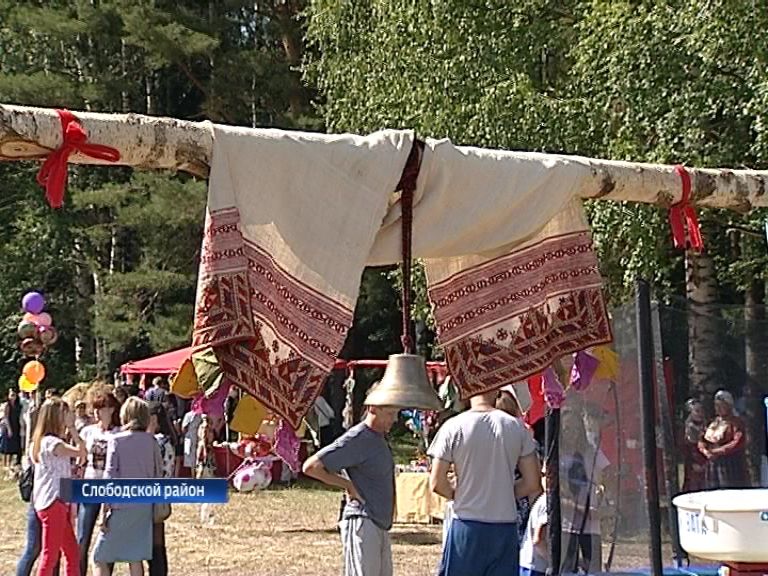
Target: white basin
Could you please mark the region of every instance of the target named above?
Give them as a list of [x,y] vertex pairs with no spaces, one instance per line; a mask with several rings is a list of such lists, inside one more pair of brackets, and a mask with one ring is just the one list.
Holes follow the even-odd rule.
[[673,504],[678,508],[678,518],[681,546],[689,554],[704,559],[723,562],[758,563],[768,562],[768,489],[719,490],[689,493],[674,497]]

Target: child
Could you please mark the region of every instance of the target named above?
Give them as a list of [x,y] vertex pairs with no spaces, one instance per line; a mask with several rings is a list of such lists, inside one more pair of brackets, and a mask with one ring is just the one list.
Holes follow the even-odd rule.
[[542,470],[542,487],[544,491],[537,499],[530,509],[528,520],[520,548],[520,576],[545,576],[549,565],[548,552],[547,523],[548,523],[546,489],[545,470]]
[[75,424],[76,430],[79,432],[86,426],[93,424],[93,419],[87,414],[88,406],[86,402],[82,400],[76,402],[75,407],[75,417],[76,415]]
[[0,406],[0,453],[3,457],[2,463],[4,469],[9,469],[12,462],[12,456],[9,450],[10,438],[11,431],[7,416],[7,404],[3,402]]
[[213,446],[215,435],[214,424],[208,416],[203,413],[198,432],[196,478],[201,479],[215,477],[215,461],[213,451]]

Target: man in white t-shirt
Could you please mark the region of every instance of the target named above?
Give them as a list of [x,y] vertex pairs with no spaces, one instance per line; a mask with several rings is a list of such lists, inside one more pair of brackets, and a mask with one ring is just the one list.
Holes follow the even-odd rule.
[[[534,495],[540,492],[540,468],[533,438],[521,421],[495,408],[496,391],[471,397],[470,409],[446,421],[439,430],[427,454],[433,459],[430,481],[431,490],[453,502],[453,519],[449,528],[439,572],[439,576],[457,576],[470,575],[499,576],[519,573],[519,544],[517,498]],[[452,464],[455,476],[453,482],[448,475]],[[516,468],[521,472],[521,478],[516,483]]]

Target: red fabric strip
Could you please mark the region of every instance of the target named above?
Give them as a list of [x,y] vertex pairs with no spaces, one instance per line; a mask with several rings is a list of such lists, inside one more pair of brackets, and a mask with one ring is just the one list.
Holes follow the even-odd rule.
[[116,149],[106,146],[88,143],[88,136],[74,115],[69,110],[57,110],[62,126],[62,145],[50,154],[41,167],[37,175],[37,181],[46,191],[46,197],[51,207],[58,208],[62,206],[68,175],[68,164],[69,158],[73,153],[77,152],[90,157],[111,162],[116,162],[120,160],[120,153]]
[[695,251],[699,252],[703,250],[703,241],[699,224],[695,210],[690,201],[691,187],[690,175],[682,165],[676,165],[675,170],[680,176],[682,183],[682,196],[680,201],[672,205],[669,211],[669,219],[675,248],[682,249],[690,248]]

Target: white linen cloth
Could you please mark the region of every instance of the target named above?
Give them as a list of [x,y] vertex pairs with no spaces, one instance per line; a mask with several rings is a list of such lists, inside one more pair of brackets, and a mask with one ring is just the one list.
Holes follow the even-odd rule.
[[[213,126],[214,144],[193,343],[198,348],[213,346],[226,377],[287,419],[295,428],[311,407],[344,342],[351,323],[363,266],[392,264],[401,261],[401,230],[399,198],[394,192],[414,141],[411,131],[382,131],[369,136],[331,135]],[[449,369],[463,398],[521,380],[546,368],[560,356],[612,340],[596,258],[578,194],[592,171],[582,159],[454,146],[448,140],[427,140],[414,200],[413,257],[425,259],[430,298]]]

